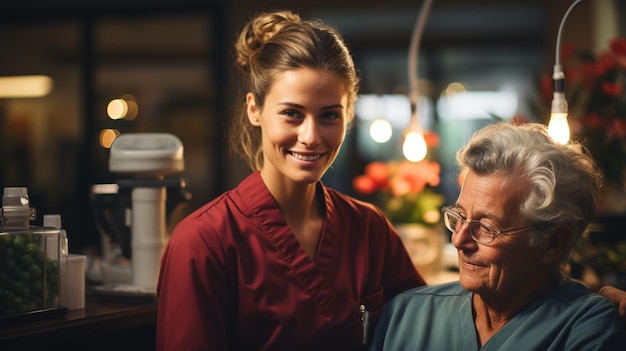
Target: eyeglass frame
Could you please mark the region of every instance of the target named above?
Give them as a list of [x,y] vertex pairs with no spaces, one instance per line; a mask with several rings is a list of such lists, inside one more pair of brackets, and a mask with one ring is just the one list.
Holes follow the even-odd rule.
[[457,206],[447,206],[440,208],[443,215],[444,222],[444,226],[454,234],[457,233],[460,228],[455,230],[451,229],[448,225],[449,220],[447,220],[447,215],[457,216],[460,221],[464,224],[472,225],[472,223],[476,223],[485,228],[492,233],[493,233],[491,241],[480,241],[476,239],[474,234],[470,226],[469,230],[470,236],[475,242],[482,244],[489,244],[493,243],[498,236],[507,234],[519,231],[530,228],[536,226],[536,224],[529,224],[519,227],[512,228],[504,230],[499,230],[495,229],[489,225],[478,220],[474,220],[468,221],[467,218],[464,218],[459,211],[452,210]]

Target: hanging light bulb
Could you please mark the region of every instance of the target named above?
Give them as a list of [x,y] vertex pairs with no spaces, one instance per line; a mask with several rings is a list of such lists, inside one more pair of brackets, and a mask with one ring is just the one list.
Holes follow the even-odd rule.
[[378,118],[371,123],[370,128],[370,136],[375,142],[380,143],[385,143],[391,139],[393,133],[391,123],[390,125],[389,121],[383,118]]
[[581,0],[576,0],[568,8],[561,21],[557,35],[555,54],[556,58],[552,77],[553,81],[553,99],[551,105],[551,114],[548,126],[548,133],[557,143],[565,144],[569,141],[570,135],[570,131],[567,119],[568,113],[568,105],[565,96],[565,78],[560,61],[561,45],[560,45],[562,30],[566,19],[571,11]]
[[417,162],[423,160],[427,153],[427,146],[425,141],[424,136],[418,124],[417,118],[412,118],[409,127],[405,132],[404,138],[403,149],[403,154],[406,159],[413,162]]
[[411,103],[411,117],[408,128],[404,131],[403,154],[406,159],[413,162],[417,162],[423,160],[427,153],[427,148],[423,133],[420,127],[417,112],[417,104],[419,99],[418,60],[419,44],[430,8],[432,4],[432,0],[424,0],[421,10],[415,25],[409,50],[408,70],[409,74],[410,92],[409,96]]
[[548,127],[548,133],[555,141],[562,144],[566,144],[570,137],[570,132],[567,118],[568,114],[568,105],[565,98],[564,87],[564,74],[560,65],[555,65],[553,76],[553,99],[551,105],[551,115]]

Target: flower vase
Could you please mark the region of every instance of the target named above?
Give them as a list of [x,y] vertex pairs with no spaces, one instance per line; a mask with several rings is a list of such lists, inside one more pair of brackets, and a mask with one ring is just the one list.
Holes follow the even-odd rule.
[[442,261],[444,242],[444,237],[442,225],[428,226],[416,223],[400,223],[395,226],[414,265],[418,271],[424,278],[428,282],[442,270]]

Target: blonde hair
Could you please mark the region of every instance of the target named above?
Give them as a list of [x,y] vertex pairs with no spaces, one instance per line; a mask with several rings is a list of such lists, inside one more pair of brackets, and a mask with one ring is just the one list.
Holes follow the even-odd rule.
[[[347,118],[350,123],[354,117],[354,104],[357,98],[359,81],[350,51],[337,30],[318,20],[303,21],[298,14],[286,10],[261,13],[248,22],[241,31],[235,43],[235,65],[242,77],[243,87],[240,102],[248,91],[252,93],[258,106],[262,108],[267,94],[278,74],[290,70],[301,68],[324,69],[334,74],[341,79],[348,94]],[[261,129],[250,124],[247,118],[245,102],[238,106],[237,114],[231,124],[229,139],[231,151],[240,153],[254,171],[262,167]]]

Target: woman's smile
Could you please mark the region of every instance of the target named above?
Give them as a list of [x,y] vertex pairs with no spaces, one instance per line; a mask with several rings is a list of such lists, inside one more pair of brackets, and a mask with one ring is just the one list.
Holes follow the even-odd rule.
[[324,155],[321,153],[313,153],[315,154],[307,153],[300,153],[292,151],[289,151],[289,154],[298,160],[311,162],[316,161],[322,157]]

